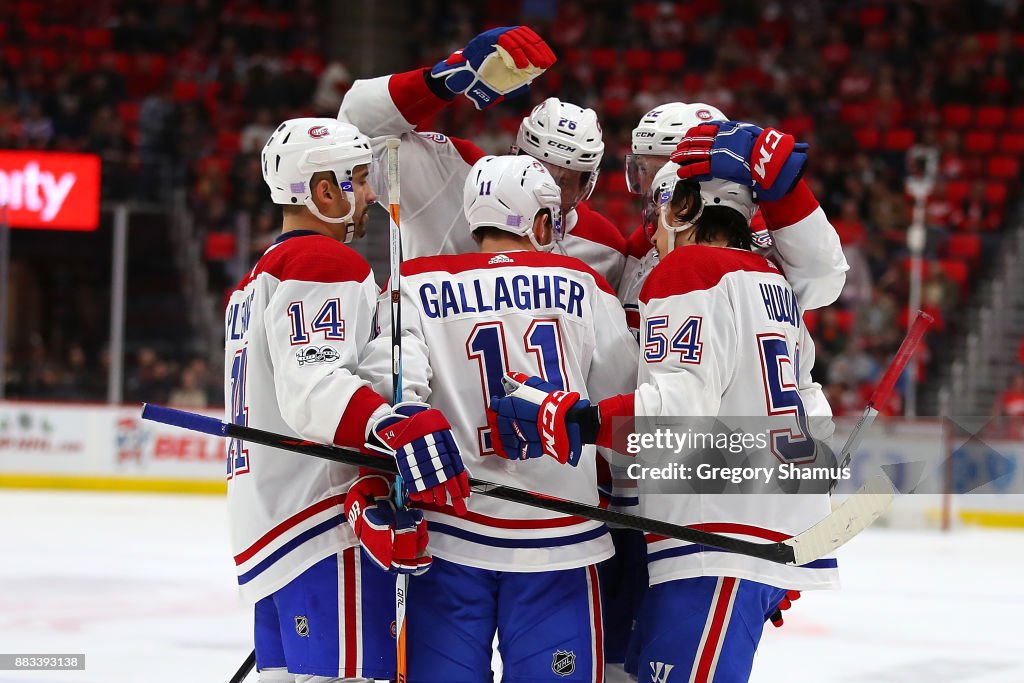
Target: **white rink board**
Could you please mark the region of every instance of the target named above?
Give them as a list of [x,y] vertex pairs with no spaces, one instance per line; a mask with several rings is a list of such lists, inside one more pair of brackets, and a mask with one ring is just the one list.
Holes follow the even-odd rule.
[[[140,419],[141,406],[82,405],[0,401],[0,474],[52,474],[190,480],[224,482],[226,475],[225,454],[226,443],[223,439]],[[223,419],[223,415],[210,411],[200,412]]]

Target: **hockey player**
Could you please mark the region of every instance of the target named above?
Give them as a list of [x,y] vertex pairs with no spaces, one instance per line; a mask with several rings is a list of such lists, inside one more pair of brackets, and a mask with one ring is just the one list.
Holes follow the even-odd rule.
[[[302,118],[285,121],[273,133],[262,152],[263,174],[273,201],[284,206],[282,234],[231,294],[225,317],[225,397],[231,422],[353,448],[371,447],[394,455],[413,499],[460,505],[468,492],[467,477],[447,422],[437,410],[392,408],[356,374],[358,355],[370,337],[378,290],[367,262],[343,243],[363,234],[368,204],[376,200],[367,180],[372,157],[368,139],[352,126],[333,119]],[[261,681],[330,681],[393,677],[395,668],[393,572],[421,572],[429,565],[425,523],[419,511],[397,511],[388,500],[388,481],[378,476],[361,476],[356,468],[237,440],[230,441],[227,466],[230,530],[241,595],[255,603],[256,660]]]
[[[616,394],[635,385],[637,349],[614,293],[600,275],[579,260],[552,253],[560,234],[560,190],[541,163],[526,156],[485,157],[473,164],[464,187],[465,213],[478,253],[417,258],[402,265],[404,400],[428,400],[452,418],[467,466],[480,478],[542,493],[598,504],[594,448],[581,449],[576,469],[563,467],[535,450],[505,452],[488,422],[486,408],[492,396],[502,394],[501,377],[511,367],[531,367],[554,385],[596,398]],[[429,573],[412,578],[408,600],[410,683],[483,683],[491,681],[492,640],[497,632],[505,681],[603,681],[601,602],[595,564],[611,555],[612,545],[604,524],[476,495],[464,517],[428,507],[433,565]],[[386,330],[368,346],[360,371],[375,378],[374,387],[385,387],[390,379],[390,337]]]
[[[530,388],[543,386],[541,378],[510,374],[505,384],[510,394],[495,403],[503,438],[552,443],[557,458],[568,461],[584,442],[611,447],[613,417],[713,416],[725,420],[733,416],[793,415],[792,445],[802,439],[826,440],[832,435],[831,411],[819,386],[809,379],[814,347],[796,307],[797,297],[774,263],[750,251],[749,220],[755,209],[750,186],[716,179],[702,181],[699,189],[677,177],[679,167],[670,162],[655,179],[657,223],[654,239],[661,259],[644,284],[640,299],[644,347],[639,386],[636,392],[607,399],[594,406],[571,392],[538,394]],[[637,621],[638,670],[655,681],[668,681],[670,673],[700,683],[734,683],[748,680],[763,623],[779,608],[788,607],[788,591],[836,587],[838,579],[835,559],[826,558],[801,567],[790,567],[648,534],[649,588]],[[761,541],[782,539],[813,525],[829,513],[828,494],[791,496],[662,495],[641,479],[639,514]],[[787,164],[793,148],[782,145],[773,180],[778,190],[791,187],[796,173]],[[765,291],[776,293],[792,307],[784,312]],[[683,172],[705,178],[698,168]]]
[[[402,136],[402,177],[420,180],[403,181],[403,248],[406,257],[473,252],[475,248],[462,212],[461,189],[470,167],[485,154],[471,141],[417,129],[462,93],[479,109],[486,109],[502,98],[525,93],[531,80],[553,64],[556,59],[542,39],[526,26],[495,28],[476,36],[466,47],[429,69],[422,69],[356,82],[343,100],[338,119],[353,123],[371,137],[376,154],[380,154],[387,137]],[[521,123],[513,153],[527,154],[543,162],[562,190],[562,209],[565,235],[554,251],[579,258],[597,270],[614,287],[618,287],[625,261],[625,241],[619,229],[584,203],[595,185],[604,148],[601,129],[594,111],[551,98],[536,107]]]
[[[754,215],[757,228],[752,248],[778,265],[797,294],[803,310],[812,310],[829,305],[836,300],[844,284],[848,266],[836,231],[819,207],[809,188],[802,186],[798,192],[772,202],[758,196],[760,212]],[[688,131],[693,127],[713,121],[726,121],[727,117],[715,107],[702,103],[673,102],[659,106],[644,115],[632,133],[632,153],[625,158],[627,188],[634,194],[647,196],[655,173],[665,164]],[[627,257],[621,286],[618,290],[631,327],[637,331],[638,314],[637,299],[646,277],[657,262],[657,252],[650,244],[642,225],[627,239]],[[651,205],[645,198],[644,207]]]

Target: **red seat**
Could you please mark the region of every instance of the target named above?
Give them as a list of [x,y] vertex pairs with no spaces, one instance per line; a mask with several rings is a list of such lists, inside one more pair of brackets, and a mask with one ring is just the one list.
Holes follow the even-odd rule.
[[999,106],[981,106],[976,109],[975,118],[975,125],[985,128],[998,128],[1004,126],[1008,117],[1006,108]]
[[865,150],[873,150],[879,148],[881,137],[878,128],[868,127],[857,128],[854,132],[854,136],[860,149]]
[[1015,106],[1010,111],[1010,127],[1019,130],[1024,130],[1024,106]]
[[949,201],[954,205],[958,205],[968,196],[970,189],[968,181],[948,181],[946,188],[946,194]]
[[945,127],[950,128],[961,128],[970,125],[973,113],[971,107],[967,105],[949,104],[942,107],[942,122]]
[[971,154],[990,154],[995,148],[995,133],[991,131],[972,130],[967,131],[963,139],[963,148],[966,153]]
[[134,125],[137,123],[139,112],[139,102],[135,101],[123,101],[118,104],[118,115],[127,125]]
[[985,192],[985,199],[994,206],[1000,209],[1005,205],[1007,199],[1008,191],[1006,185],[1000,182],[991,182],[986,185]]
[[3,51],[3,59],[5,64],[15,68],[22,66],[24,59],[24,54],[20,47],[12,46],[6,46]]
[[842,105],[839,113],[841,121],[850,126],[860,126],[868,123],[870,116],[870,111],[868,105],[857,103],[846,103]]
[[1020,161],[1015,157],[1001,156],[988,159],[987,166],[987,173],[989,177],[993,179],[1010,180],[1016,179],[1019,175],[1020,171]]
[[983,52],[988,53],[994,52],[998,44],[998,36],[994,33],[979,33],[974,35],[979,47]]
[[805,327],[812,335],[817,331],[819,320],[819,315],[817,310],[806,310],[803,314],[803,319]]
[[578,66],[588,61],[590,53],[588,49],[582,48],[570,48],[565,51],[564,59],[566,63],[571,66]]
[[689,91],[699,91],[703,86],[704,81],[701,75],[695,72],[687,72],[683,78],[683,88]]
[[97,50],[109,48],[112,41],[110,29],[96,28],[91,29],[85,29],[82,33],[82,45],[87,48]]
[[223,130],[217,134],[217,141],[216,145],[218,154],[229,153],[234,154],[240,152],[240,145],[241,133],[235,130]]
[[912,129],[904,128],[886,130],[883,136],[882,147],[887,151],[904,151],[910,148],[916,142],[916,134]]
[[886,21],[886,8],[881,6],[869,6],[861,9],[859,13],[859,22],[861,27],[865,28],[881,26]]
[[656,54],[655,63],[655,68],[662,72],[672,72],[681,71],[685,65],[685,54],[680,50],[662,50]]
[[943,250],[943,256],[964,260],[972,265],[976,265],[980,258],[981,250],[981,237],[976,233],[956,233],[949,236]]
[[231,232],[211,232],[207,234],[205,245],[205,258],[209,261],[224,261],[229,260],[235,256],[236,246],[236,235]]
[[617,50],[611,48],[600,48],[592,50],[590,61],[591,65],[596,69],[600,71],[605,71],[610,70],[614,67],[618,60]]
[[938,264],[948,276],[958,284],[963,292],[969,277],[969,268],[966,262],[956,259],[941,259]]
[[199,96],[199,83],[192,81],[176,81],[173,86],[172,96],[174,100],[179,102],[192,101],[196,100]]
[[658,4],[653,2],[651,3],[639,3],[632,6],[632,17],[638,21],[649,23],[657,17],[659,9]]
[[1005,132],[1000,136],[999,147],[1000,151],[1005,154],[1020,155],[1024,155],[1024,133],[1014,132]]
[[837,321],[839,326],[844,332],[849,333],[852,328],[854,320],[854,312],[851,310],[839,310],[837,313]]
[[636,71],[645,71],[651,68],[653,61],[653,55],[650,50],[636,48],[625,51],[624,59],[626,64],[629,69]]

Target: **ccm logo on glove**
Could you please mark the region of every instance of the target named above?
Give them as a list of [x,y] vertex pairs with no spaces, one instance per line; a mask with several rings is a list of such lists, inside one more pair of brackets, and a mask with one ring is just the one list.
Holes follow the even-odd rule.
[[[752,156],[757,160],[753,167],[754,180],[766,189],[771,188],[782,168],[781,164],[769,166],[775,153],[781,150],[783,158],[788,156],[793,149],[795,141],[793,137],[782,133],[776,129],[770,128],[764,130],[755,144]],[[779,145],[780,141],[782,145],[780,149]]]

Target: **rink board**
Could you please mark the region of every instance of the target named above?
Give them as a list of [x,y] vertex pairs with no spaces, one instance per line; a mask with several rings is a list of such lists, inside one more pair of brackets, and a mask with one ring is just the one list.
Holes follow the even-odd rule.
[[[10,488],[45,488],[204,493],[224,493],[226,487],[225,442],[219,438],[141,420],[139,406],[123,406],[14,402],[0,402],[0,486]],[[221,416],[216,411],[198,411],[213,416]]]

